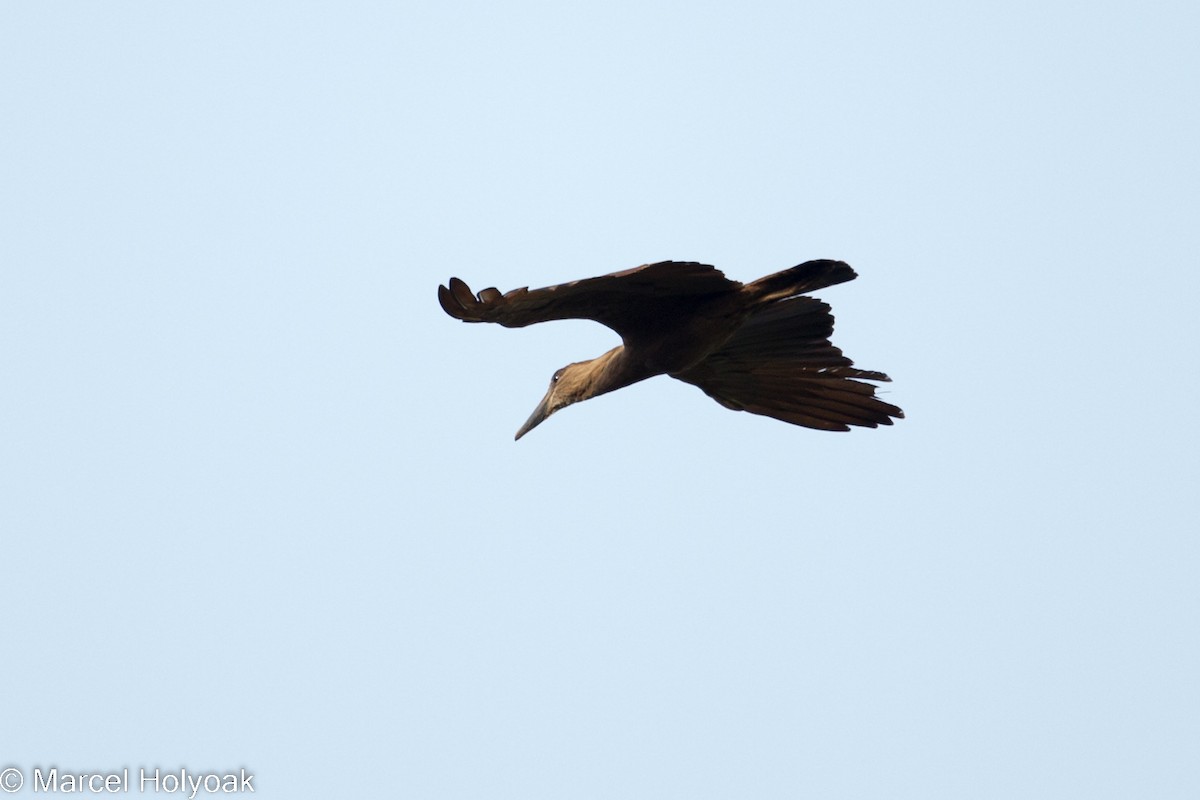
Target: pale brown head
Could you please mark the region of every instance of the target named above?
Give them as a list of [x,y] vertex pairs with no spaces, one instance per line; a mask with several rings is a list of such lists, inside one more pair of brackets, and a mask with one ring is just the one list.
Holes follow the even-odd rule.
[[544,397],[527,420],[516,433],[515,440],[519,439],[558,410],[596,395],[597,379],[602,373],[600,358],[587,361],[572,363],[556,371],[552,377],[549,387]]

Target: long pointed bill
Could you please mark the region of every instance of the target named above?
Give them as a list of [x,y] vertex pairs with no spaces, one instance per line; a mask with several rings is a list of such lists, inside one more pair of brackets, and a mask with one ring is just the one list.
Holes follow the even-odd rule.
[[519,440],[523,436],[551,415],[549,409],[550,393],[548,392],[527,420],[516,433],[515,440]]

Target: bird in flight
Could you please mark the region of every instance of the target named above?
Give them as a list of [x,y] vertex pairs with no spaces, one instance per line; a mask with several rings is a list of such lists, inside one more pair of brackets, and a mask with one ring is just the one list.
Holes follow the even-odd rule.
[[852,425],[873,428],[904,416],[901,409],[875,397],[875,386],[864,381],[890,381],[885,373],[858,369],[829,341],[834,321],[828,305],[807,293],[854,279],[857,275],[847,263],[833,260],[813,260],[746,284],[731,280],[714,267],[698,263],[664,261],[606,275],[533,290],[523,287],[504,294],[491,287],[476,294],[458,277],[438,289],[439,302],[447,314],[465,322],[495,322],[509,328],[555,320],[588,318],[619,333],[623,344],[594,359],[569,364],[554,373],[545,396],[515,435],[517,440],[563,407],[663,374],[697,386],[723,406],[821,430],[846,431]]

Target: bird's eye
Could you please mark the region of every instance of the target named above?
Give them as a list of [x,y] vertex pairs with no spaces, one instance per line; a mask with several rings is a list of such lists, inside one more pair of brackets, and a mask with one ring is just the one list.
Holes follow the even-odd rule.
[[552,379],[552,383],[558,382],[562,375],[565,369],[559,369],[553,374]]

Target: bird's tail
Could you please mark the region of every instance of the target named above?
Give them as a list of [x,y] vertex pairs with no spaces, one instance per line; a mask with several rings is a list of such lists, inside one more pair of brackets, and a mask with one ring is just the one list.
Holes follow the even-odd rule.
[[672,377],[695,385],[725,407],[772,417],[789,423],[817,429],[843,431],[851,426],[878,427],[904,415],[901,409],[876,397],[874,386],[864,381],[890,381],[885,373],[860,369],[829,341],[834,322],[828,305],[812,297],[796,297],[765,307],[751,317],[722,347],[682,373],[672,373]]
[[769,275],[745,285],[744,289],[750,296],[752,305],[765,305],[841,283],[853,280],[857,275],[849,265],[842,261],[822,259],[806,262],[786,270]]

